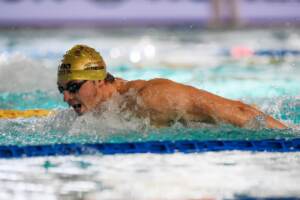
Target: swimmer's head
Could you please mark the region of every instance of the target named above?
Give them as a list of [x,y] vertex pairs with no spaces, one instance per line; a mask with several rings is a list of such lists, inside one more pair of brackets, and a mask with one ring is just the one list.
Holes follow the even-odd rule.
[[76,45],[66,52],[61,63],[58,68],[58,81],[84,80],[104,80],[107,76],[106,65],[103,59],[99,53],[94,49],[85,45]]

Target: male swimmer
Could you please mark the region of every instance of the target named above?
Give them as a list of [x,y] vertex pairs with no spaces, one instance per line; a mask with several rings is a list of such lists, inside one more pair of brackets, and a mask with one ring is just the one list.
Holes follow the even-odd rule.
[[240,127],[246,127],[252,122],[258,119],[263,119],[266,128],[287,128],[284,124],[265,114],[252,106],[236,101],[224,98],[194,87],[174,82],[170,80],[159,78],[148,80],[138,80],[128,81],[120,78],[116,78],[106,71],[106,65],[100,54],[92,48],[85,45],[77,45],[66,52],[58,69],[58,89],[64,96],[64,101],[68,103],[75,111],[79,115],[92,111],[100,110],[103,103],[112,99],[117,95],[122,96],[126,96],[119,105],[122,110],[131,111],[137,118],[149,118],[151,125],[156,127],[169,126],[175,122],[179,122],[185,125],[189,122],[199,122],[213,124],[230,124]]

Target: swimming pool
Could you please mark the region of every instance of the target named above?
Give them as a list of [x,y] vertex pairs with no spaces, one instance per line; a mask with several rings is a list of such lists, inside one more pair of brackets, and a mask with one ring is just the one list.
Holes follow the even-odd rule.
[[[57,114],[46,118],[12,119],[0,119],[0,145],[25,145],[66,143],[115,142],[165,140],[227,140],[238,139],[249,140],[279,138],[295,138],[300,136],[300,79],[299,56],[289,53],[275,53],[284,50],[300,50],[300,33],[298,29],[280,30],[266,30],[207,31],[189,27],[163,29],[145,28],[144,29],[116,28],[103,30],[99,29],[32,29],[0,30],[0,89],[1,109],[46,109],[55,110]],[[32,158],[1,160],[0,169],[1,199],[15,198],[34,199],[75,199],[193,199],[207,197],[222,199],[228,199],[250,197],[299,197],[300,171],[300,153],[257,153],[232,151],[230,152],[211,152],[199,154],[184,154],[160,155],[146,154],[102,156],[75,156]],[[244,130],[229,126],[209,127],[199,124],[186,128],[177,123],[170,128],[154,129],[148,126],[146,121],[126,120],[114,115],[107,115],[100,120],[88,115],[77,119],[74,114],[63,101],[56,87],[56,68],[64,52],[76,43],[83,43],[94,47],[102,53],[112,73],[127,79],[148,79],[156,77],[164,77],[201,88],[229,98],[239,99],[250,104],[254,104],[262,110],[289,125],[291,129],[283,131],[262,129],[258,130]],[[254,53],[267,50],[269,54]]]

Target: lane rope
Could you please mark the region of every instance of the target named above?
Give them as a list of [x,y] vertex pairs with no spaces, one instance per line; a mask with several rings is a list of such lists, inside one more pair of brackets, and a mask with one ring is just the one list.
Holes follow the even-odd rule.
[[205,141],[190,140],[170,141],[158,141],[136,142],[114,143],[76,144],[78,143],[62,144],[32,145],[24,146],[13,145],[7,146],[0,146],[0,158],[18,158],[29,157],[46,156],[87,155],[96,155],[98,154],[103,155],[126,154],[146,153],[163,154],[170,154],[178,152],[185,153],[197,153],[221,151],[230,151],[237,150],[241,151],[264,152],[300,152],[300,138],[296,138],[292,139],[277,139],[255,140],[250,141],[242,140],[227,140],[221,141],[217,140]]
[[40,117],[45,117],[50,115],[54,113],[56,111],[51,110],[39,109],[36,109],[32,110],[0,110],[0,119],[8,119],[23,118]]

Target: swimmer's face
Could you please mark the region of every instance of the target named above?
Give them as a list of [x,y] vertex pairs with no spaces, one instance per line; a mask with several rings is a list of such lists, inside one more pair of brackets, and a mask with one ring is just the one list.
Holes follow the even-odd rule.
[[101,100],[101,96],[99,94],[100,81],[81,81],[76,80],[72,81],[62,81],[58,82],[58,88],[60,92],[64,95],[64,101],[70,105],[78,115],[81,115],[87,112],[92,110],[98,105]]

